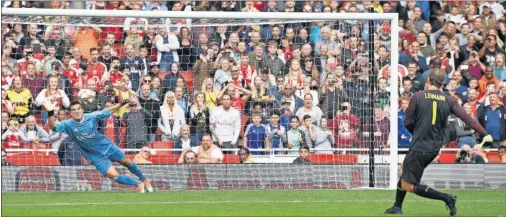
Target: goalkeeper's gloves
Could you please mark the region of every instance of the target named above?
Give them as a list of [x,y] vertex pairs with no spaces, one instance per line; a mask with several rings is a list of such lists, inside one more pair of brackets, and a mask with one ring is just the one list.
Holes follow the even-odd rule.
[[490,134],[486,135],[485,137],[483,137],[482,141],[482,145],[485,143],[489,142],[493,142],[494,141],[492,136]]
[[483,147],[484,144],[488,142],[492,142],[494,141],[492,136],[489,134],[485,136],[482,138],[482,140],[480,144],[479,143],[480,147]]

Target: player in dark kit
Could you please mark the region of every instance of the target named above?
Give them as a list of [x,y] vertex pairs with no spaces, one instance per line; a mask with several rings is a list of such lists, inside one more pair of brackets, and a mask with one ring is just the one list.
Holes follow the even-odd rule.
[[445,73],[440,70],[432,70],[425,84],[425,90],[417,92],[411,99],[406,113],[405,126],[413,135],[410,149],[404,160],[402,167],[402,174],[397,186],[396,196],[396,200],[393,207],[386,210],[385,214],[402,214],[402,205],[407,191],[426,198],[444,201],[452,217],[456,214],[456,201],[457,197],[455,195],[442,193],[428,186],[422,185],[420,183],[424,170],[434,159],[438,154],[443,144],[443,130],[446,124],[448,116],[452,113],[458,117],[482,136],[484,141],[492,141],[492,138],[479,123],[466,113],[464,109],[460,106],[456,98],[443,93],[441,89],[445,78]]

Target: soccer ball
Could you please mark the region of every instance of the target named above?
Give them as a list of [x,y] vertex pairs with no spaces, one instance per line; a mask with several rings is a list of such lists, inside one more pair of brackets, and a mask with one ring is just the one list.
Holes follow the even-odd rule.
[[79,100],[82,101],[86,101],[90,103],[92,103],[95,97],[95,92],[91,90],[87,89],[83,89],[79,91],[78,96]]

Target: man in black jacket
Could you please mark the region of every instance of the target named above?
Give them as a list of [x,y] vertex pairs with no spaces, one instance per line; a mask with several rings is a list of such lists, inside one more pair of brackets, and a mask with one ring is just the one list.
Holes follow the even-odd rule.
[[145,83],[143,84],[142,84],[140,89],[141,93],[138,98],[140,105],[147,111],[151,113],[152,117],[153,118],[145,120],[145,125],[149,127],[150,136],[147,141],[151,141],[151,142],[155,140],[157,125],[157,121],[160,116],[160,104],[159,100],[151,96],[151,88],[150,84]]

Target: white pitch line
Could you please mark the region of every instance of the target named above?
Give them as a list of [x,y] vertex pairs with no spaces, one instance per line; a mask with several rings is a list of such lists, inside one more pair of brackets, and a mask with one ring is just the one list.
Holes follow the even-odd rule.
[[[272,203],[270,204],[281,203],[385,203],[392,202],[392,200],[330,200],[308,201],[295,200],[291,201],[175,201],[141,202],[143,201],[135,202],[97,202],[75,203],[35,203],[31,204],[27,203],[2,203],[2,206],[70,206],[93,205],[147,205],[151,204],[155,205],[164,204],[170,205],[171,204],[220,204],[235,203],[233,204],[242,203],[254,204],[257,203]],[[506,203],[506,200],[458,200],[459,203]],[[431,202],[431,200],[425,200],[421,201],[405,201],[409,203],[412,202],[420,203],[421,202]]]

